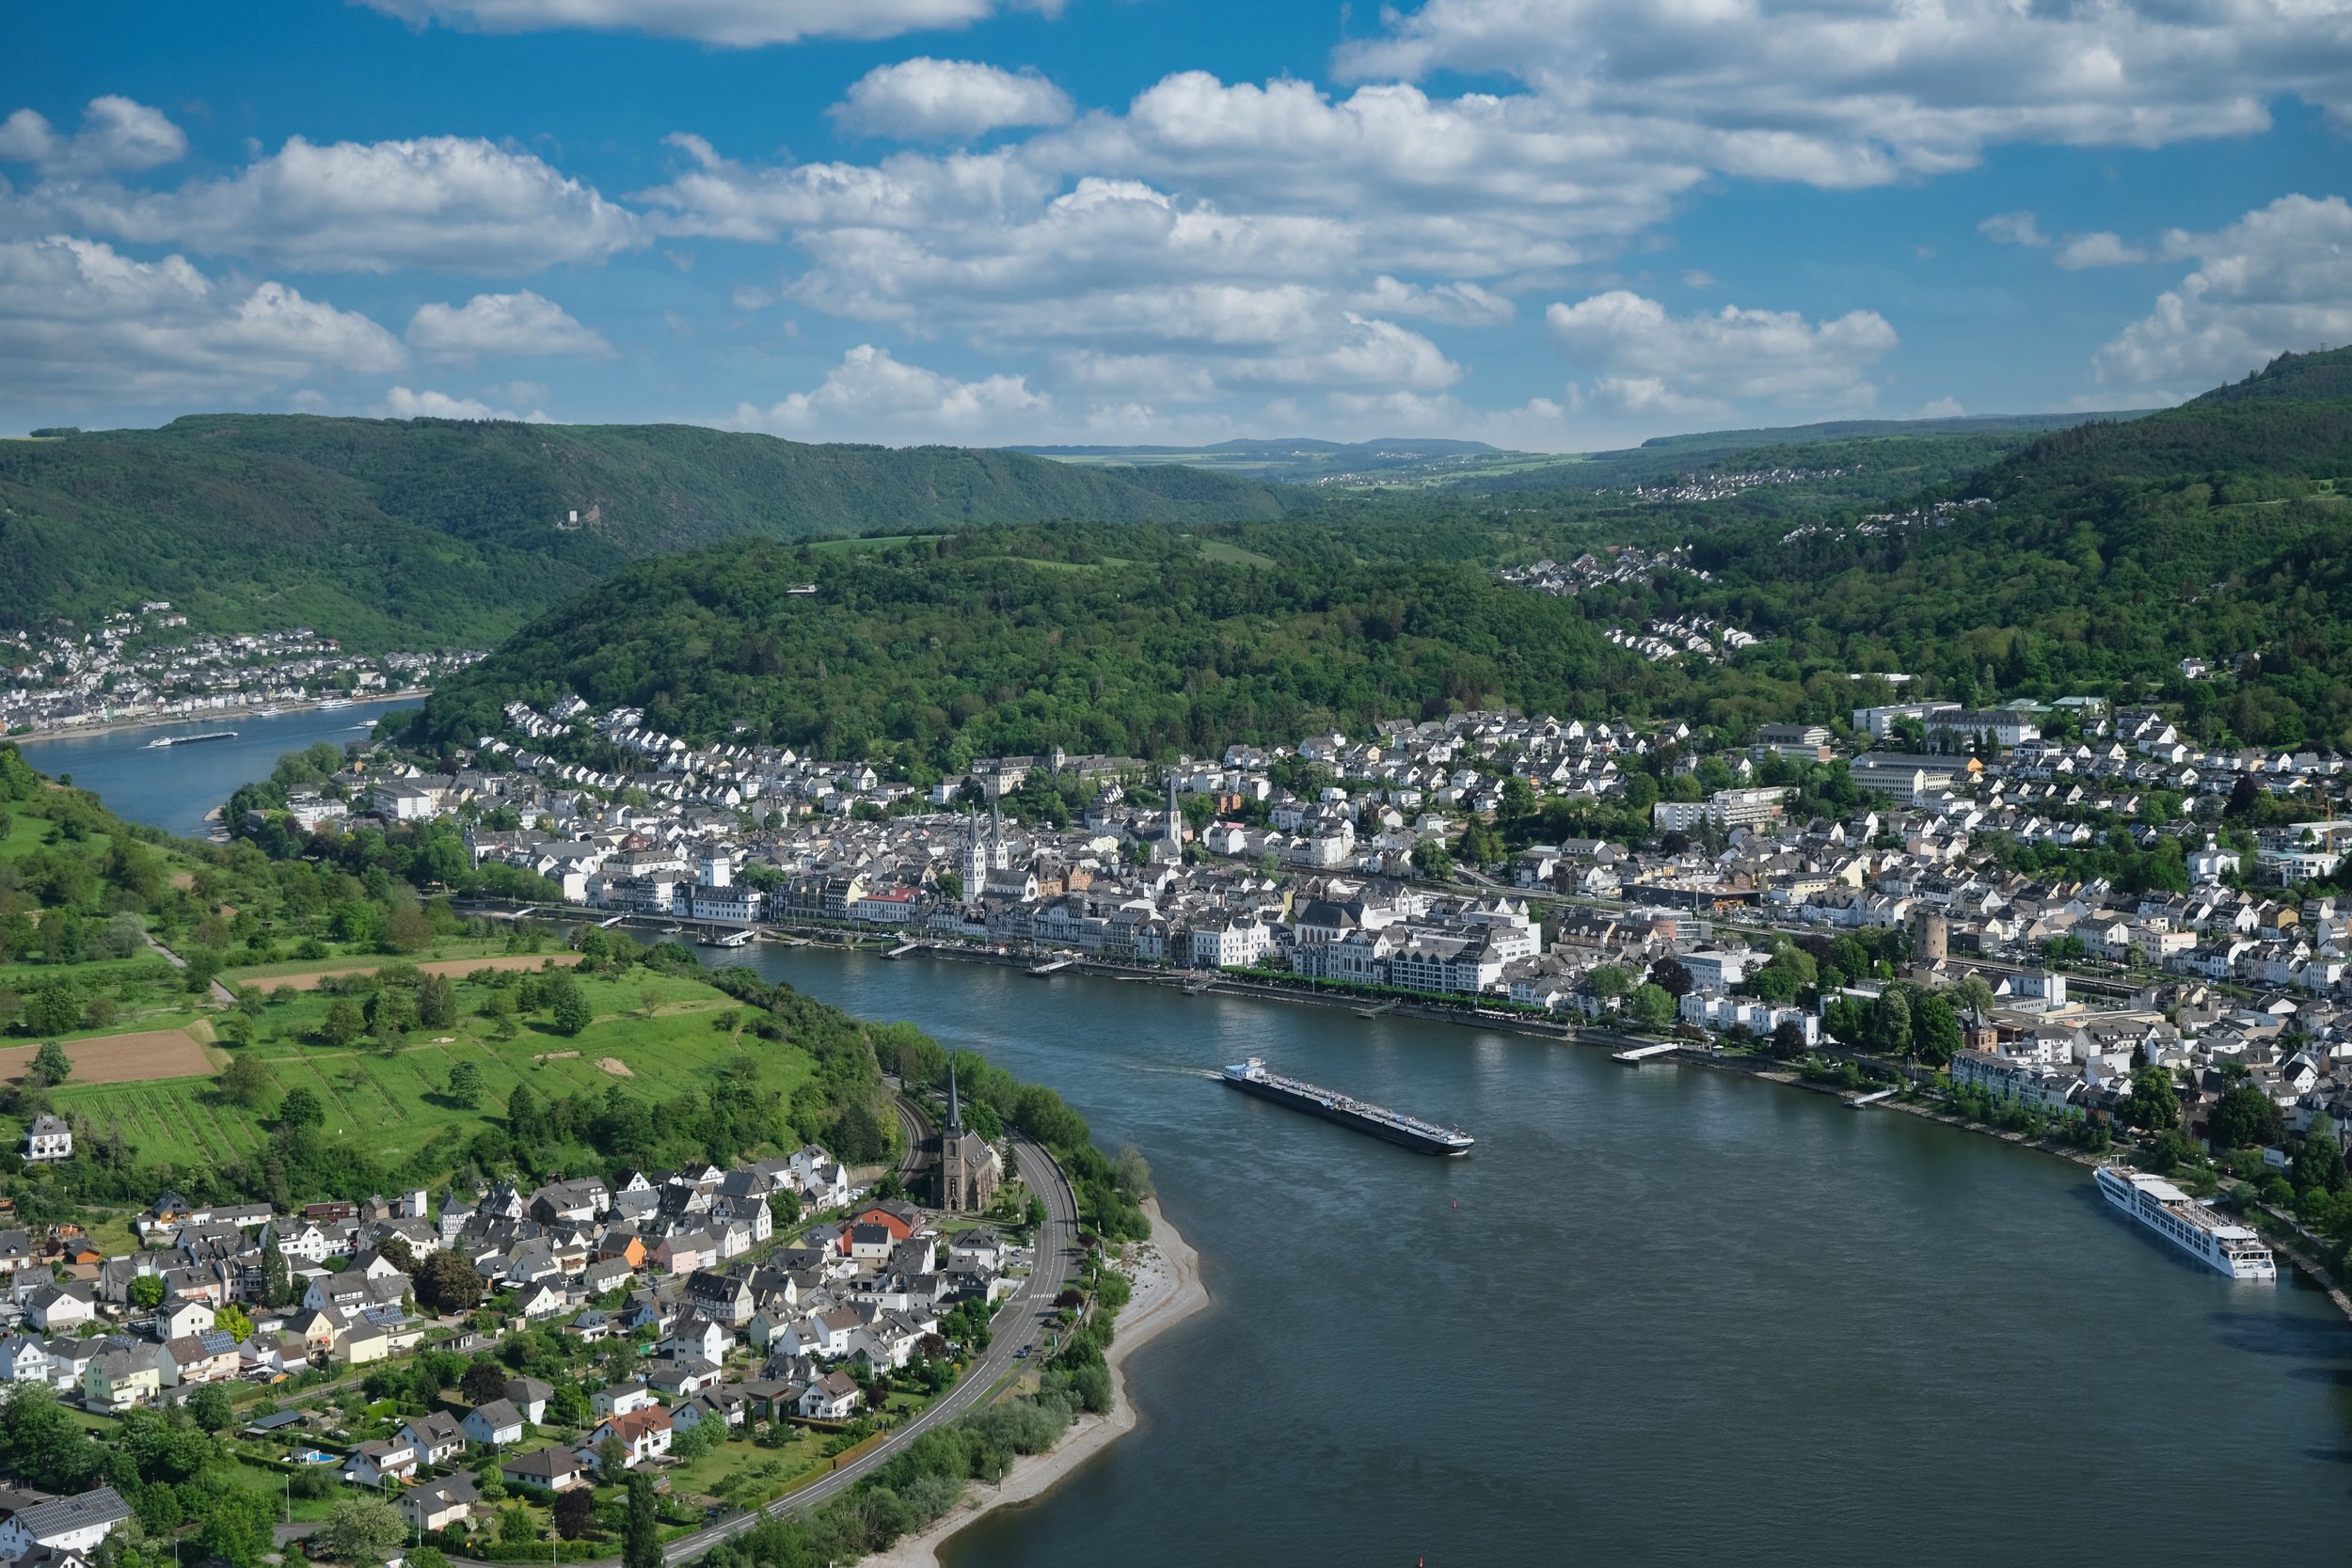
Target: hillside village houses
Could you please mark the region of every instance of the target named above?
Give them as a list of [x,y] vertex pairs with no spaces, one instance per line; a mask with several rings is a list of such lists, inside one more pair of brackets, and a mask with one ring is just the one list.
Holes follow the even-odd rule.
[[[1595,994],[1588,978],[1602,964],[1639,973],[1670,957],[1693,974],[1679,1017],[1700,1030],[1770,1033],[1785,1021],[1820,1042],[1819,1017],[1740,994],[1747,955],[1773,932],[1796,936],[1869,927],[1937,933],[1914,952],[1920,979],[1946,984],[1981,963],[2004,1010],[1996,1044],[2053,1008],[2097,1012],[2089,997],[2053,1005],[2027,975],[2056,941],[2138,967],[2141,1004],[2197,997],[2211,1018],[2182,1037],[2186,1059],[2262,1062],[2264,1038],[2306,1038],[2328,1069],[2315,1094],[2333,1095],[2352,1046],[2336,1029],[2347,973],[2346,911],[2295,888],[2352,854],[2352,823],[2331,819],[2347,781],[2342,759],[2318,752],[2200,752],[2154,709],[2109,712],[2092,698],[1979,709],[1927,701],[1855,709],[1851,730],[1881,744],[1851,759],[1862,802],[1840,820],[1789,817],[1792,791],[1757,781],[1765,759],[1826,760],[1836,752],[1826,726],[1769,726],[1750,747],[1702,759],[1688,726],[1471,712],[1182,760],[1158,773],[1136,759],[1054,754],[988,759],[928,787],[884,780],[875,768],[740,740],[698,747],[650,729],[636,709],[595,712],[575,696],[545,711],[510,704],[501,735],[482,737],[473,769],[441,776],[380,765],[348,780],[381,816],[457,816],[475,856],[539,871],[584,908],[713,923],[861,926],[899,935],[1179,969],[1270,969],[1319,980],[1606,1017],[1620,1004]],[[2130,830],[2185,834],[2190,892],[2139,895],[2098,882],[2003,872],[1983,851],[1994,840],[2065,846],[2097,842],[2094,812],[2132,820],[2158,792],[2210,813],[2245,787],[2330,811],[2330,818],[2265,832],[2249,863],[2195,819]],[[1528,847],[1477,879],[1435,886],[1413,876],[1414,847],[1455,833],[1465,814],[1494,812],[1514,775],[1541,799],[1615,800],[1661,748],[1672,748],[1671,780],[1713,763],[1724,787],[1666,791],[1643,845],[1585,840]],[[1090,800],[1065,830],[1006,820],[1001,799],[1038,772],[1081,782]],[[581,733],[641,760],[629,772],[596,772],[539,749]],[[2250,1030],[2229,990],[2276,996]],[[1326,781],[1307,796],[1282,787],[1302,761]],[[480,819],[500,806],[529,826],[493,832]],[[2045,738],[2051,715],[2066,714],[2080,739]],[[1907,735],[1926,737],[1925,751],[1888,750]]]
[[[548,1384],[523,1376],[461,1415],[434,1411],[351,1449],[341,1463],[344,1479],[366,1487],[428,1487],[402,1497],[420,1529],[464,1518],[478,1498],[467,1479],[432,1476],[472,1450],[517,1450],[504,1463],[516,1477],[559,1489],[585,1481],[604,1436],[618,1437],[635,1465],[662,1463],[675,1432],[708,1418],[845,1420],[864,1401],[856,1366],[903,1368],[917,1354],[946,1355],[941,1318],[966,1300],[992,1305],[1013,1291],[1025,1256],[967,1216],[896,1201],[859,1202],[844,1170],[822,1148],[723,1169],[709,1165],[554,1181],[530,1191],[507,1182],[434,1204],[424,1191],[281,1212],[265,1204],[199,1205],[167,1190],[137,1219],[141,1248],[117,1256],[87,1255],[57,1234],[0,1230],[0,1262],[13,1267],[0,1309],[0,1380],[41,1384],[89,1411],[114,1413],[181,1400],[208,1382],[269,1380],[311,1368],[357,1368],[408,1354],[453,1325],[421,1314],[394,1242],[415,1259],[453,1252],[515,1304],[550,1298],[549,1319],[567,1334],[593,1326],[647,1336],[643,1377],[596,1392],[577,1416],[581,1439],[557,1453],[528,1448],[557,1395]],[[993,1184],[1000,1156],[956,1122],[964,1209],[976,1177]],[[264,1306],[265,1249],[275,1242],[288,1258],[296,1306]],[[782,1192],[834,1217],[782,1236],[768,1200]],[[253,1323],[242,1341],[215,1325],[231,1303]],[[159,1307],[133,1306],[135,1282],[151,1276],[164,1285]],[[0,1492],[0,1544],[7,1541],[8,1495]],[[41,1523],[32,1501],[18,1498],[19,1516]]]
[[166,601],[150,601],[134,610],[115,612],[90,629],[63,626],[50,633],[0,631],[0,734],[66,729],[121,721],[226,718],[280,705],[338,698],[365,699],[414,691],[486,656],[474,650],[356,655],[304,626],[278,632],[189,636],[186,618]]

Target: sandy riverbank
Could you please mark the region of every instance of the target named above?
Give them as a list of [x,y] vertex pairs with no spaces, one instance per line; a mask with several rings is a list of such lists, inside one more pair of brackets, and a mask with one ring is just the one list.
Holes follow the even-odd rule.
[[866,1560],[866,1568],[937,1568],[939,1545],[988,1512],[1035,1499],[1136,1426],[1137,1416],[1128,1397],[1122,1368],[1125,1358],[1153,1338],[1208,1306],[1209,1297],[1200,1279],[1197,1254],[1164,1216],[1154,1199],[1144,1205],[1152,1222],[1152,1240],[1131,1249],[1129,1270],[1135,1287],[1131,1300],[1117,1321],[1117,1333],[1105,1354],[1114,1388],[1113,1409],[1105,1416],[1081,1416],[1059,1444],[1047,1453],[1021,1458],[996,1487],[975,1483],[953,1510],[922,1534],[906,1538],[889,1551]]

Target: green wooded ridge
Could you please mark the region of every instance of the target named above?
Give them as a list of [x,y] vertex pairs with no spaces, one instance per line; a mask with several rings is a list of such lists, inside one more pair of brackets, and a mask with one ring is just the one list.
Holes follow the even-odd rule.
[[[2352,357],[2344,352],[2283,358],[2257,376],[2162,414],[2040,435],[1875,436],[1741,452],[1742,466],[1786,458],[1844,472],[1704,503],[1644,506],[1612,491],[1455,498],[1382,496],[1314,515],[1198,526],[1025,525],[876,541],[858,550],[749,539],[638,563],[524,628],[489,660],[442,687],[419,722],[420,738],[463,744],[497,729],[500,705],[579,693],[594,705],[638,705],[655,727],[699,740],[739,736],[950,772],[979,756],[1065,749],[1163,756],[1496,703],[1587,718],[1683,716],[1733,737],[1766,721],[1841,722],[1857,702],[1891,700],[1887,687],[1849,673],[1900,671],[1917,678],[1903,693],[1979,703],[2081,693],[2176,703],[2205,744],[2352,747]],[[1615,545],[1688,546],[1707,578],[1672,569],[1557,599],[1496,580],[1496,565]],[[1711,616],[1765,639],[1721,662],[1647,661],[1606,641],[1606,628],[1688,613]],[[1871,515],[1975,497],[1996,503],[1935,523],[1860,524]],[[2176,668],[2185,655],[2206,658],[2218,677],[2191,681]]]
[[211,414],[183,418],[156,430],[119,430],[0,445],[0,626],[32,626],[59,616],[86,623],[143,598],[170,599],[205,630],[267,630],[304,623],[365,650],[493,641],[536,612],[638,557],[747,533],[787,538],[1067,518],[1141,523],[1282,515],[1284,495],[1254,481],[1181,468],[1089,469],[1001,451],[804,444],[691,426],[572,426]]

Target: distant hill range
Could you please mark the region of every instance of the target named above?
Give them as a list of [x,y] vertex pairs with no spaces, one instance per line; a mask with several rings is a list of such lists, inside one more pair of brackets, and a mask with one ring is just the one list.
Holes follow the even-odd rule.
[[1418,525],[1420,503],[1474,492],[1606,490],[1740,465],[1867,467],[1874,486],[1931,453],[1949,475],[1981,471],[2012,487],[2026,459],[2058,485],[2102,471],[2155,475],[2239,463],[2328,478],[2351,372],[2341,354],[2294,356],[2163,415],[2086,414],[1915,420],[1859,420],[1662,437],[1621,451],[1564,456],[1433,438],[1235,440],[1206,447],[1044,447],[1005,450],[814,445],[688,425],[580,426],[237,415],[189,416],[156,429],[71,433],[0,444],[0,629],[89,621],[144,599],[170,599],[205,630],[267,629],[306,624],[359,650],[492,642],[635,560],[746,536],[792,541],[1063,521],[1182,527],[1355,516],[1363,494],[1391,497],[1391,517]]
[[[1898,670],[1970,704],[2005,696],[2162,695],[2200,732],[2230,744],[2352,746],[2352,351],[2279,360],[2257,376],[2161,413],[2032,429],[2026,421],[1869,421],[1715,436],[1740,463],[1854,463],[1836,485],[1769,485],[1680,507],[1587,494],[1557,508],[1458,504],[1444,494],[1216,530],[1014,528],[910,542],[801,548],[747,539],[631,565],[612,580],[536,620],[489,658],[441,686],[418,726],[423,738],[456,743],[490,730],[509,700],[637,705],[656,728],[698,738],[740,735],[954,774],[980,756],[1048,750],[1169,756],[1487,704],[1567,714],[1673,713],[1721,728],[1843,713],[1853,670]],[[1576,596],[1545,595],[1496,578],[1497,562],[1618,544],[1681,546],[1705,576],[1665,571]],[[1610,643],[1603,630],[1668,610],[1740,627],[1762,640],[1749,655],[1652,662]],[[1284,441],[1250,445],[1346,459],[1358,450]],[[1706,454],[1701,437],[1632,451]],[[2179,664],[2192,657],[2224,676],[2190,680]],[[1938,480],[1915,480],[1920,451],[1935,452]]]
[[100,432],[0,444],[0,626],[92,619],[144,598],[170,599],[208,629],[264,628],[305,623],[362,648],[496,641],[539,610],[637,558],[749,534],[793,540],[882,531],[1073,519],[1146,524],[1278,518],[1299,500],[1253,479],[1187,468],[1089,470],[1006,451],[807,444],[686,425],[597,426],[220,415],[182,418],[159,429]]
[[1601,488],[1691,470],[1749,451],[1899,437],[2028,436],[2094,421],[2137,419],[2144,410],[1913,420],[1861,420],[1655,437],[1632,449],[1575,454],[1510,451],[1483,442],[1395,436],[1348,444],[1305,437],[1232,440],[1205,446],[1028,446],[1012,449],[1076,467],[1145,468],[1183,466],[1273,482],[1342,489],[1406,486],[1475,489],[1568,486]]

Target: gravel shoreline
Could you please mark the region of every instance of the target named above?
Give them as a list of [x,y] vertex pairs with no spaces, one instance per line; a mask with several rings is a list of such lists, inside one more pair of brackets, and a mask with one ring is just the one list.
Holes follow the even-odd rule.
[[1126,1357],[1152,1338],[1206,1307],[1210,1299],[1200,1278],[1197,1254],[1164,1216],[1154,1199],[1144,1205],[1152,1220],[1152,1239],[1131,1249],[1133,1295],[1118,1320],[1116,1336],[1104,1354],[1114,1388],[1113,1409],[1105,1416],[1080,1416],[1057,1446],[1046,1453],[1020,1458],[998,1486],[970,1485],[963,1499],[930,1528],[866,1560],[866,1568],[938,1568],[938,1547],[991,1510],[1033,1500],[1136,1425],[1136,1414],[1127,1395],[1122,1365]]

